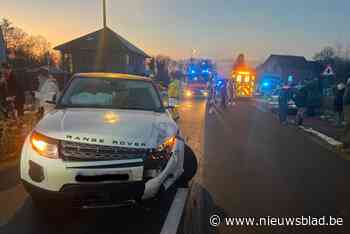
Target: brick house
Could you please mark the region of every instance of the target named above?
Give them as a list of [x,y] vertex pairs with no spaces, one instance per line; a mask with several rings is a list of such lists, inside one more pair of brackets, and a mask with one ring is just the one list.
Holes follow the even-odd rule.
[[259,79],[261,80],[267,77],[271,77],[271,78],[279,80],[284,83],[291,80],[295,83],[306,80],[314,78],[315,74],[314,75],[314,70],[312,66],[310,66],[310,62],[305,59],[306,58],[301,56],[285,55],[270,55],[268,59],[264,63],[257,67],[258,80]]

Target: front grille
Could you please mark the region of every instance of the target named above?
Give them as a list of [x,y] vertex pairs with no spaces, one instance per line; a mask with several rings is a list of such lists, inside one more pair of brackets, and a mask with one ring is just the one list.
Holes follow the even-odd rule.
[[145,185],[143,181],[136,181],[138,182],[133,182],[103,183],[81,184],[66,184],[61,188],[60,193],[66,197],[65,201],[71,201],[72,207],[100,207],[119,204],[124,204],[122,203],[136,200],[137,201],[141,199],[145,189]]
[[65,161],[95,161],[118,160],[143,159],[148,155],[148,149],[131,148],[114,146],[107,146],[90,144],[73,142],[69,141],[60,141],[60,157]]

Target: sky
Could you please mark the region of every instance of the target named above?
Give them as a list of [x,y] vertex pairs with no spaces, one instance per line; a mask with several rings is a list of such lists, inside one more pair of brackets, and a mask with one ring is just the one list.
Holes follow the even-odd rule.
[[[212,58],[222,63],[229,63],[240,53],[244,53],[246,58],[253,63],[263,62],[271,54],[287,54],[302,55],[309,58],[326,46],[340,44],[344,46],[350,46],[350,32],[348,24],[350,20],[350,0],[344,0],[177,0],[107,0],[108,22],[109,27],[151,55],[162,54],[178,59],[190,57],[193,49],[197,51],[196,56]],[[54,46],[102,28],[102,0],[0,0],[0,17],[7,17],[15,24],[29,33],[46,37]]]

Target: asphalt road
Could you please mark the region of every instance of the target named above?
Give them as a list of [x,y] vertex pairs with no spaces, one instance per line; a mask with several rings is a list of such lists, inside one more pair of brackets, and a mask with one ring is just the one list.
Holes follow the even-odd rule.
[[[211,115],[207,114],[205,100],[185,100],[180,107],[181,118],[180,123],[182,131],[196,154],[199,162],[199,169],[193,183],[178,233],[312,233],[317,230],[321,233],[350,233],[350,208],[349,204],[350,190],[348,179],[350,179],[350,164],[325,148],[302,131],[292,126],[281,126],[273,115],[254,102],[242,102],[224,111],[218,109]],[[16,163],[0,169],[0,234],[17,233],[87,233],[159,233],[172,201],[173,192],[161,204],[159,209],[146,209],[142,207],[122,208],[68,213],[61,217],[43,217],[35,210],[31,201],[19,183]],[[208,217],[218,214],[222,221],[227,217],[269,217],[330,216],[344,219],[345,226],[337,227],[285,227],[250,227],[226,226],[222,223],[217,227],[210,226]]]
[[[240,102],[236,105],[225,110],[216,109],[212,115],[201,116],[198,111],[188,112],[188,116],[182,118],[192,118],[191,122],[200,124],[191,128],[196,129],[203,128],[200,171],[193,186],[184,219],[184,233],[334,233],[350,233],[350,188],[349,184],[350,174],[350,162],[342,159],[337,155],[329,151],[301,130],[292,126],[281,126],[275,116],[261,106],[256,102]],[[300,216],[327,217],[331,216],[343,219],[344,226],[301,226],[271,226],[267,227],[247,226],[226,226],[223,221],[225,217],[249,217],[262,218],[302,217]],[[209,223],[209,217],[215,214],[219,215],[222,224],[215,228],[211,227]],[[193,110],[203,109],[203,102],[193,103]]]

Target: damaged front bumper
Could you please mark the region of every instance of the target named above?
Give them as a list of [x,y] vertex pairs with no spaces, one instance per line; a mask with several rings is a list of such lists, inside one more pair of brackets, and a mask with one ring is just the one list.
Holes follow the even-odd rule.
[[[155,173],[149,173],[150,177],[145,178],[145,174],[152,171],[146,169],[142,161],[131,165],[108,162],[95,162],[80,164],[74,163],[68,164],[59,159],[57,160],[47,159],[38,155],[30,146],[23,148],[21,162],[21,178],[24,186],[34,199],[54,201],[62,201],[66,204],[76,207],[81,207],[85,208],[94,207],[102,207],[109,206],[113,204],[121,204],[125,202],[135,202],[148,199],[155,197],[162,188],[167,189],[171,186],[182,173],[183,169],[182,161],[183,153],[183,141],[178,141],[171,157],[163,169]],[[87,177],[93,178],[107,175],[127,175],[126,180],[112,181],[85,181]]]

